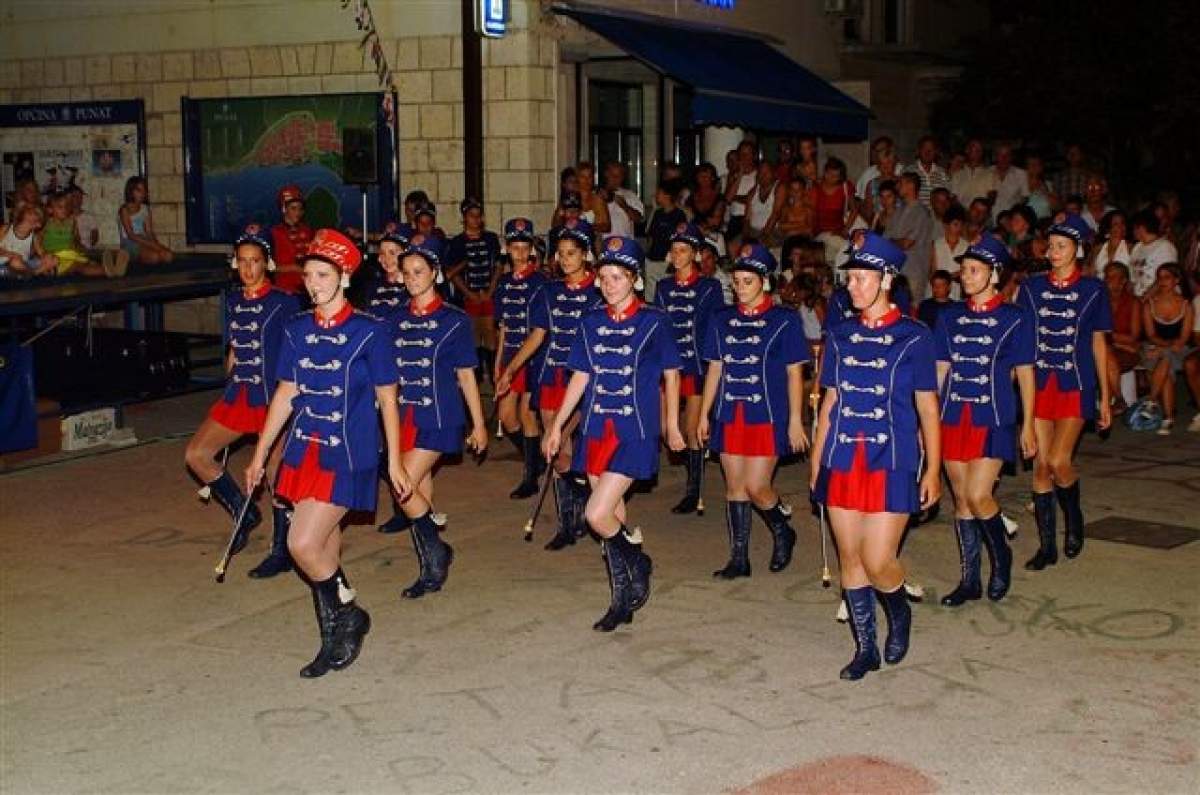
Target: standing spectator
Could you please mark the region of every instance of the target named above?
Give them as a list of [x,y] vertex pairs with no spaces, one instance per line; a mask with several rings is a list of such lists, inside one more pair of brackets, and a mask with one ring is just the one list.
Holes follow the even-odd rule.
[[1085,187],[1084,202],[1080,215],[1091,228],[1094,234],[1098,229],[1099,221],[1104,215],[1116,208],[1108,204],[1106,200],[1107,192],[1107,184],[1104,178],[1098,175],[1092,175],[1088,180]]
[[583,161],[578,164],[576,169],[581,205],[581,213],[580,217],[589,222],[597,239],[604,237],[611,231],[611,223],[606,202],[595,190],[595,167],[591,162]]
[[[1192,298],[1192,313],[1193,317],[1192,332],[1192,341],[1193,349],[1185,359],[1184,366],[1186,377],[1186,381],[1194,403],[1200,407],[1200,291]],[[1200,411],[1191,420],[1187,430],[1193,433],[1200,432]],[[1200,280],[1192,273],[1193,287],[1200,287]]]
[[751,196],[755,188],[757,176],[756,144],[751,141],[743,141],[737,146],[735,167],[726,175],[725,201],[728,207],[729,217],[727,232],[727,239],[731,241],[741,237]]
[[678,207],[677,200],[683,185],[682,180],[669,180],[660,183],[655,194],[656,208],[648,225],[649,249],[646,256],[644,286],[646,301],[653,302],[657,283],[667,275],[667,257],[671,244],[671,239],[678,227],[687,223],[687,217],[683,210]]
[[1045,167],[1043,158],[1039,154],[1031,153],[1025,157],[1025,168],[1029,194],[1026,202],[1039,220],[1051,217],[1059,202],[1058,196],[1045,177],[1044,171]]
[[966,222],[966,214],[961,206],[955,205],[948,209],[941,223],[943,234],[934,240],[932,268],[936,271],[944,271],[952,276],[951,297],[955,300],[960,300],[961,290],[956,278],[960,267],[959,258],[965,253],[969,245],[964,233]]
[[699,269],[702,276],[715,278],[721,283],[724,303],[729,304],[733,303],[733,295],[731,275],[720,267],[720,261],[725,255],[725,240],[719,232],[710,232],[705,235],[700,252],[700,265]]
[[705,233],[719,231],[724,220],[725,202],[721,192],[716,168],[709,161],[700,164],[695,173],[695,187],[688,199],[687,205],[692,217],[692,221]]
[[995,193],[992,211],[996,214],[1010,210],[1025,199],[1029,194],[1029,189],[1026,172],[1012,164],[1012,150],[1010,144],[1002,144],[996,148],[995,163],[992,169],[994,180],[993,189]]
[[887,180],[879,186],[878,200],[875,205],[876,209],[868,220],[870,230],[882,235],[899,208],[898,186],[897,181]]
[[[931,329],[936,328],[938,315],[954,302],[951,293],[956,279],[951,273],[944,270],[935,270],[930,279],[930,287],[931,297],[921,301],[918,307],[918,319]],[[957,262],[955,267],[962,267]]]
[[1124,413],[1127,407],[1120,385],[1122,375],[1134,369],[1141,362],[1140,348],[1142,312],[1137,299],[1130,288],[1129,271],[1126,264],[1115,260],[1108,263],[1102,271],[1113,312],[1113,329],[1111,337],[1111,354],[1107,362],[1107,377],[1112,398],[1114,415]]
[[988,197],[995,189],[995,180],[994,171],[985,163],[983,143],[978,139],[974,137],[967,142],[965,149],[965,161],[962,167],[955,172],[950,180],[949,190],[956,197],[958,202],[965,206],[978,197]]
[[876,165],[869,167],[868,172],[873,171],[873,176],[864,182],[860,177],[859,183],[862,187],[856,188],[856,194],[862,201],[864,205],[860,211],[864,219],[869,220],[875,216],[879,208],[879,200],[880,186],[884,183],[890,181],[894,183],[902,172],[893,148],[889,146],[878,150],[876,156]]
[[956,206],[952,196],[949,190],[945,188],[937,188],[932,191],[930,197],[930,209],[935,221],[936,230],[935,234],[941,235],[941,225],[947,212],[951,206]]
[[[271,248],[276,265],[275,284],[280,290],[297,295],[306,294],[303,281],[301,262],[314,235],[312,228],[304,221],[305,205],[303,193],[298,185],[289,184],[280,188],[277,194],[277,201],[281,214],[281,222],[271,228]],[[408,202],[406,197],[405,210],[407,216]],[[126,245],[122,238],[122,249]]]
[[923,183],[918,173],[906,172],[900,178],[899,191],[903,206],[888,225],[885,235],[905,251],[906,258],[901,274],[907,277],[913,302],[917,302],[925,298],[929,280],[934,230],[933,218],[926,205],[919,201],[919,192]]
[[499,236],[485,228],[484,207],[478,199],[469,196],[460,203],[463,232],[451,238],[442,255],[445,278],[452,283],[463,302],[463,308],[470,319],[477,363],[475,380],[480,383],[494,375],[494,358],[497,342],[493,295],[501,275],[501,270],[498,264],[501,248]]
[[816,138],[812,136],[801,136],[798,140],[798,157],[797,166],[801,167],[807,164],[811,164],[815,172],[818,162],[818,143]]
[[1143,368],[1150,372],[1151,389],[1149,401],[1162,401],[1165,418],[1157,432],[1161,435],[1169,435],[1174,424],[1176,396],[1176,380],[1183,367],[1189,340],[1187,331],[1195,325],[1191,303],[1179,291],[1183,284],[1181,270],[1177,264],[1170,261],[1157,269],[1154,287],[1144,300],[1142,322],[1146,335],[1142,363]]
[[1085,157],[1082,147],[1076,143],[1071,143],[1066,146],[1065,157],[1068,166],[1057,175],[1055,182],[1055,191],[1059,197],[1066,197],[1076,195],[1082,196],[1085,192],[1087,183],[1091,175],[1085,167]]
[[949,174],[937,163],[938,149],[937,143],[933,136],[926,135],[919,140],[917,151],[917,161],[909,170],[920,177],[919,201],[928,208],[931,191],[939,187],[949,188]]
[[604,186],[600,193],[602,199],[606,200],[611,229],[608,234],[623,237],[634,237],[636,225],[642,222],[645,212],[645,207],[635,192],[623,187],[628,173],[624,164],[616,161],[611,161],[604,167]]
[[1094,247],[1092,269],[1096,275],[1105,274],[1107,266],[1112,263],[1123,263],[1127,268],[1131,260],[1131,254],[1127,239],[1128,233],[1127,219],[1124,212],[1118,209],[1109,212],[1101,219],[1097,243]]
[[1151,210],[1143,210],[1134,215],[1131,223],[1134,239],[1138,241],[1134,246],[1130,254],[1130,266],[1134,294],[1140,297],[1145,296],[1156,283],[1158,268],[1167,263],[1176,263],[1178,259],[1177,251],[1171,241],[1159,234],[1159,222]]

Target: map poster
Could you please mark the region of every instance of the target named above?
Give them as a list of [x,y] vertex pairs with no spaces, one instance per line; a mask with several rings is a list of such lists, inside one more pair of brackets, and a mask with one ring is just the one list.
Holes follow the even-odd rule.
[[[96,219],[100,236],[99,245],[115,246],[119,244],[117,213],[123,201],[124,182],[130,176],[142,174],[144,106],[140,99],[127,101],[0,105],[0,188],[3,192],[5,218],[10,213],[17,184],[32,179],[43,196],[75,186],[83,190],[83,210]],[[99,161],[102,168],[93,167]]]
[[275,196],[282,185],[297,184],[305,196],[305,221],[312,227],[362,227],[362,187],[343,182],[343,132],[348,129],[369,129],[375,134],[379,182],[367,188],[368,227],[376,230],[396,215],[394,134],[383,119],[383,93],[374,93],[184,100],[187,237],[189,243],[230,243],[249,222],[269,227],[281,220]]

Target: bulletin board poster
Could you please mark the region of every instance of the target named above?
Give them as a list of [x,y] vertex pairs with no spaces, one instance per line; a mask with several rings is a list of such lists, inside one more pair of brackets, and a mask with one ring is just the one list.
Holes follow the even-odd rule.
[[100,234],[100,245],[119,246],[117,215],[124,198],[124,186],[128,177],[145,174],[144,102],[140,100],[0,105],[0,193],[3,197],[3,216],[9,222],[18,188],[32,180],[43,200],[55,192],[78,186],[83,192],[82,210],[95,218]]
[[372,130],[379,183],[367,186],[367,229],[376,230],[396,216],[396,180],[395,133],[384,115],[383,92],[341,94],[199,99],[183,98],[187,223],[188,244],[231,243],[250,222],[269,227],[281,221],[276,193],[285,185],[298,185],[305,198],[305,221],[311,228],[363,227],[362,187],[343,180],[343,132],[348,129]]

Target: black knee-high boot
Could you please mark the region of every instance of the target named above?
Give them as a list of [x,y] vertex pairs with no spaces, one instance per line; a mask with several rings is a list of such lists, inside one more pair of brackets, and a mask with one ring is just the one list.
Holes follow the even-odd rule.
[[432,516],[432,510],[413,520],[411,535],[420,566],[420,573],[417,580],[401,593],[404,598],[419,598],[426,594],[440,591],[448,577],[448,571],[454,556],[453,548],[439,537],[439,529]]
[[645,553],[643,547],[634,543],[630,540],[627,528],[623,524],[613,542],[622,545],[622,554],[628,567],[630,578],[630,607],[633,612],[640,610],[648,600],[650,593],[650,581],[653,569],[653,562],[649,555]]
[[301,677],[314,678],[322,676],[330,670],[341,670],[351,665],[360,653],[364,638],[370,628],[370,615],[355,602],[355,593],[340,567],[334,575],[325,580],[312,583],[313,598],[322,644],[315,659],[301,670]]
[[990,518],[978,520],[982,528],[982,538],[989,558],[990,574],[987,589],[988,598],[993,601],[999,601],[1007,594],[1011,582],[1012,552],[1009,546],[1002,514],[999,512]]
[[607,612],[593,625],[593,629],[603,632],[611,632],[623,624],[632,623],[633,617],[630,589],[631,579],[629,567],[630,563],[625,554],[628,544],[620,530],[615,537],[603,541],[604,558],[609,579],[611,600]]
[[288,537],[292,514],[291,509],[274,503],[272,507],[273,519],[273,529],[272,546],[268,555],[259,565],[248,572],[248,576],[252,578],[269,578],[291,570],[293,566],[288,547]]
[[537,494],[539,489],[538,484],[539,469],[538,462],[542,460],[539,436],[522,436],[523,468],[523,474],[521,482],[510,493],[510,499],[525,499]]
[[1055,493],[1058,502],[1064,513],[1065,529],[1063,548],[1064,555],[1068,558],[1076,558],[1081,552],[1084,545],[1084,520],[1080,503],[1080,487],[1078,479],[1075,483],[1065,487],[1055,487]]
[[735,501],[729,500],[726,504],[727,531],[730,547],[730,558],[724,568],[714,571],[712,576],[724,579],[732,579],[751,576],[751,566],[749,560],[749,545],[752,521],[751,503],[747,501]]
[[884,659],[889,665],[896,664],[903,660],[909,649],[912,618],[912,613],[903,584],[892,592],[875,591],[884,610],[888,625],[888,632],[884,646]]
[[880,657],[876,637],[875,592],[870,585],[858,588],[845,589],[843,593],[848,609],[849,618],[856,649],[854,657],[840,672],[840,678],[847,680],[859,680],[869,672],[880,668]]
[[393,513],[392,517],[376,528],[379,533],[390,534],[406,531],[411,525],[411,521],[403,512],[392,491],[386,451],[381,451],[377,472],[379,480],[385,485],[390,496]]
[[[233,478],[227,471],[223,471],[220,476],[207,484],[213,499],[235,519],[241,511],[247,499]],[[262,517],[257,505],[251,501],[237,530],[232,549],[232,555],[242,551],[247,543],[250,531],[261,523]]]
[[787,568],[792,558],[797,536],[790,524],[791,508],[786,505],[779,499],[773,507],[765,510],[756,508],[771,532],[773,539],[773,548],[769,568],[770,572],[779,572]]
[[687,477],[684,497],[675,506],[671,507],[671,512],[677,514],[690,514],[696,512],[699,504],[701,483],[701,472],[704,462],[704,451],[688,449],[685,453],[685,464]]
[[574,529],[576,503],[574,493],[575,485],[574,480],[568,472],[555,477],[553,485],[556,508],[558,519],[555,535],[544,545],[544,549],[551,551],[557,551],[574,544],[576,540]]
[[1055,513],[1054,496],[1049,492],[1039,493],[1032,493],[1039,539],[1039,548],[1036,554],[1024,564],[1026,570],[1040,571],[1046,567],[1057,563],[1056,519]]
[[960,555],[960,582],[954,590],[942,598],[941,604],[945,606],[956,607],[968,601],[978,600],[982,595],[980,567],[981,569],[980,524],[973,518],[958,518],[955,522],[955,529]]

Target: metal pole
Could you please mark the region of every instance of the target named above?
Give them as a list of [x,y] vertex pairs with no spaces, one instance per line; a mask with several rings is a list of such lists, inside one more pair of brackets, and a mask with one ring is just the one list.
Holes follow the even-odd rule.
[[462,69],[464,136],[464,179],[465,195],[484,201],[482,116],[483,112],[483,88],[481,38],[476,29],[477,0],[461,0],[462,16]]

